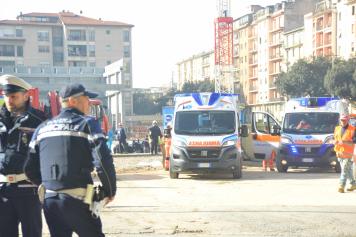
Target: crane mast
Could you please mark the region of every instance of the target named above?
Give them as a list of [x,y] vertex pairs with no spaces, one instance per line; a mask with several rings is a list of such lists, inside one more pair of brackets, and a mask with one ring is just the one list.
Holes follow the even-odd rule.
[[214,51],[215,55],[215,92],[222,92],[233,93],[233,79],[232,75],[233,63],[233,19],[234,18],[230,17],[231,12],[230,0],[217,0],[217,4],[218,16],[215,20],[215,47]]

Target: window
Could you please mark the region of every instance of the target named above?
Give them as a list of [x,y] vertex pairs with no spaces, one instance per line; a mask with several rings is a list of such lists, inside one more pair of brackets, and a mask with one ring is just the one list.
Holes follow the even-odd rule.
[[14,29],[0,29],[0,36],[3,37],[15,37],[15,34]]
[[111,61],[109,59],[106,63],[107,65],[111,64]]
[[44,45],[40,45],[39,47],[38,45],[38,52],[41,53],[49,53],[50,51],[49,46]]
[[110,35],[111,31],[110,30],[106,30],[106,34],[109,35]]
[[38,41],[49,41],[49,32],[47,31],[38,31],[37,33],[37,37]]
[[106,51],[111,51],[111,45],[106,45]]
[[95,57],[95,45],[88,45],[89,56],[91,57]]
[[355,6],[352,6],[352,15],[355,15]]
[[15,61],[0,61],[0,66],[6,66],[4,67],[9,66],[15,66]]
[[53,56],[53,57],[55,63],[59,62],[63,62],[64,60],[64,54],[61,52],[55,52]]
[[77,41],[85,41],[86,39],[86,31],[84,30],[69,30],[68,40]]
[[130,42],[130,31],[126,30],[124,30],[123,33],[123,41],[126,42]]
[[124,65],[124,72],[129,73],[131,72],[131,66],[129,62],[126,62]]
[[124,57],[130,57],[130,47],[128,46],[124,46]]
[[90,30],[89,33],[89,41],[95,41],[95,30]]
[[87,56],[87,49],[86,45],[68,45],[68,56],[81,56],[79,57]]
[[[278,124],[276,122],[272,117],[269,116],[269,115],[262,113],[256,113],[254,118],[257,131],[262,133],[269,134],[273,131],[273,127]],[[260,99],[262,99],[261,97]]]
[[23,57],[23,46],[17,46],[17,56],[19,57]]
[[12,45],[0,45],[0,56],[15,56],[15,47]]
[[94,62],[89,62],[89,67],[96,67],[96,63]]
[[16,29],[16,37],[23,37],[23,30],[21,29]]

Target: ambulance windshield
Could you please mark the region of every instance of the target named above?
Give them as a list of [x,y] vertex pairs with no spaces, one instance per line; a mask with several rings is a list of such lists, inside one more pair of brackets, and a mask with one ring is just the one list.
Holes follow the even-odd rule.
[[339,113],[321,112],[308,112],[306,113],[286,113],[283,126],[283,132],[287,133],[296,134],[312,134],[310,133],[319,134],[329,134],[334,132],[334,128],[338,123]]
[[182,112],[176,112],[175,125],[174,129],[176,134],[187,135],[216,135],[229,134],[234,133],[236,129],[235,122],[235,111],[182,111]]

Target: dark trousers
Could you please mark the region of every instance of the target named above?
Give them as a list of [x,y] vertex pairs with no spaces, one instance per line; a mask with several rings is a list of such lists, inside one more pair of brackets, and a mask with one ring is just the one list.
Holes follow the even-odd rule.
[[158,141],[156,141],[152,140],[151,143],[151,154],[154,154],[152,153],[157,154],[158,152]]
[[19,237],[19,223],[21,223],[22,233],[22,237],[42,237],[42,228],[41,205],[37,195],[19,196],[13,196],[9,197],[0,193],[0,237]]
[[51,197],[47,197],[45,200],[43,209],[44,209],[45,218],[50,231],[51,237],[72,237],[72,233],[74,232],[80,237],[103,237],[105,236],[102,231],[102,224],[100,218],[96,218],[92,217],[91,213],[87,204],[85,204],[80,200],[76,199],[65,194],[58,194]]
[[119,141],[120,153],[128,152],[126,139],[125,141]]

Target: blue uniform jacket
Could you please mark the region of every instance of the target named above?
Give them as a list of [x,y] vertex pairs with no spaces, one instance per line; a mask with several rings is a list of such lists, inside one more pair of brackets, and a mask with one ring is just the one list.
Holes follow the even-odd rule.
[[1,141],[0,151],[3,155],[0,156],[0,173],[4,175],[13,174],[18,174],[23,173],[23,166],[27,156],[29,144],[31,140],[34,130],[46,119],[44,113],[29,106],[25,112],[21,116],[15,117],[11,116],[10,112],[9,112],[4,105],[0,110],[0,143]]
[[99,177],[105,190],[106,196],[111,197],[115,195],[116,191],[116,176],[111,153],[106,145],[106,141],[99,124],[93,117],[86,116],[75,108],[66,108],[57,116],[47,121],[37,128],[30,144],[30,152],[25,167],[25,172],[27,176],[33,183],[38,184],[43,183],[47,189],[56,191],[56,190],[76,188],[86,188],[88,184],[92,184],[91,172],[96,168]]

